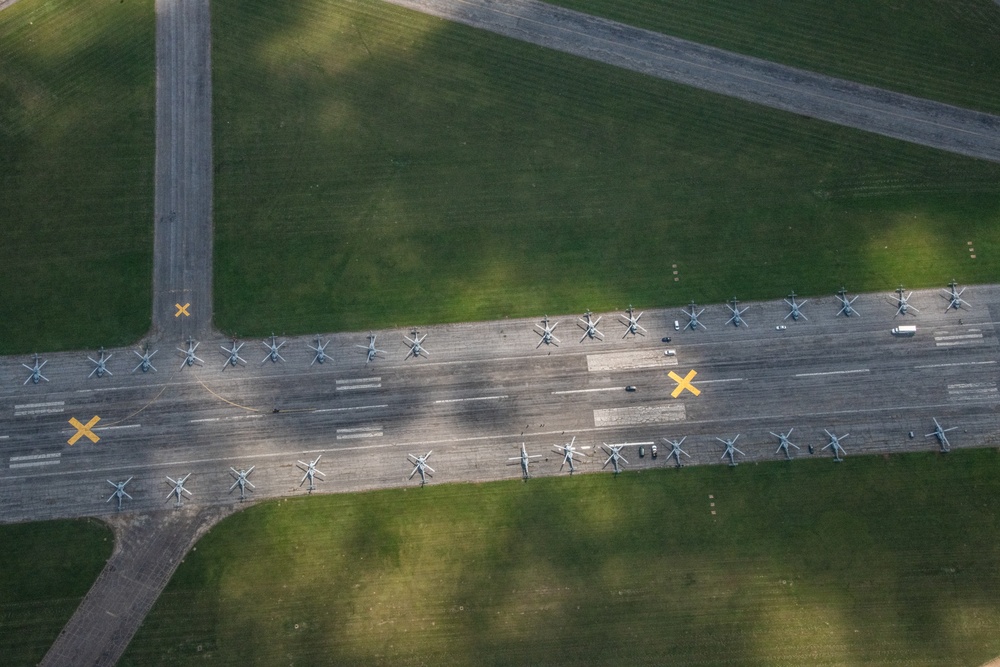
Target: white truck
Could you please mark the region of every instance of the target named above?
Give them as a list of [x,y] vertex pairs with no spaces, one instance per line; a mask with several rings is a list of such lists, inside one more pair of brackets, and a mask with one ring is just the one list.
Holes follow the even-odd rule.
[[905,325],[901,326],[897,326],[891,330],[891,334],[895,336],[908,337],[915,336],[916,332],[916,326],[910,325]]

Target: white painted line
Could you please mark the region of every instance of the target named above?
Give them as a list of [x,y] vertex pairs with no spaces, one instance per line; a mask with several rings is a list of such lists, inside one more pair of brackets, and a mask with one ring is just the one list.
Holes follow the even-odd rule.
[[728,382],[745,381],[745,378],[732,378],[728,379],[703,380],[698,380],[698,384],[721,383]]
[[981,332],[976,334],[949,335],[939,336],[935,336],[934,340],[937,341],[960,340],[965,339],[982,339],[983,335]]
[[99,427],[92,429],[95,431],[116,430],[125,429],[139,428],[142,426],[139,424],[132,424],[130,425],[111,426],[103,427]]
[[588,371],[595,372],[620,371],[633,369],[654,368],[678,365],[678,358],[674,356],[666,356],[660,348],[655,350],[644,350],[612,353],[592,354],[587,355]]
[[14,408],[16,410],[28,409],[43,408],[48,408],[60,406],[64,406],[65,402],[61,401],[51,402],[29,404],[15,405]]
[[0,440],[8,439],[10,437],[7,435],[0,435]]
[[339,385],[342,384],[349,385],[347,384],[368,383],[377,383],[381,382],[381,377],[371,377],[367,378],[341,379],[338,379],[334,382]]
[[335,408],[317,409],[313,411],[314,413],[335,412],[355,410],[380,409],[389,407],[388,404],[381,404],[383,405],[362,406]]
[[557,395],[567,394],[586,393],[596,392],[617,391],[624,391],[624,387],[619,386],[617,387],[597,388],[573,390],[554,391],[550,394]]
[[629,446],[650,445],[657,444],[651,440],[646,442],[634,442],[612,443],[603,443],[609,446]]
[[14,405],[14,416],[29,416],[36,415],[60,413],[64,411],[64,401],[40,403],[33,404]]
[[474,397],[455,399],[444,399],[433,401],[437,404],[448,403],[453,403],[471,401],[494,400],[499,400],[508,398],[508,395],[498,395],[496,396]]
[[969,333],[974,332],[981,332],[981,329],[973,328],[968,329]]
[[803,373],[797,374],[793,377],[806,377],[821,376],[845,374],[865,373],[870,372],[870,369],[856,369],[852,370],[836,371],[825,372]]
[[997,386],[995,382],[986,382],[984,383],[972,383],[950,384],[948,386],[948,390],[963,390],[981,388],[985,387],[994,388]]
[[198,423],[215,422],[220,421],[220,418],[203,418],[205,419],[200,419],[190,420],[189,424],[190,423]]
[[51,465],[60,463],[60,459],[49,459],[47,460],[34,462],[22,463],[11,463],[9,466],[10,469],[15,469]]
[[378,431],[382,431],[382,426],[365,426],[367,427],[349,428],[345,428],[337,429],[336,433],[352,433],[363,432]]
[[337,440],[342,440],[363,438],[378,437],[383,437],[383,431],[377,431],[376,432],[372,432],[356,433],[340,435],[339,433],[336,437]]
[[336,389],[337,391],[346,390],[365,389],[376,388],[380,388],[382,384],[356,384],[354,385],[337,386]]
[[672,403],[659,406],[640,406],[606,409],[597,409],[593,410],[595,427],[612,426],[616,427],[640,425],[682,421],[686,419],[686,409],[682,403]]
[[978,343],[980,341],[972,340],[966,340],[962,341],[938,342],[934,344],[938,347],[945,347],[965,345],[973,345]]
[[48,459],[55,458],[59,458],[62,454],[57,452],[58,453],[51,453],[35,455],[14,456],[10,458],[10,462],[26,461]]
[[925,365],[915,366],[914,369],[923,369],[938,368],[958,366],[983,365],[989,365],[996,364],[996,361],[982,361],[978,362],[961,362]]

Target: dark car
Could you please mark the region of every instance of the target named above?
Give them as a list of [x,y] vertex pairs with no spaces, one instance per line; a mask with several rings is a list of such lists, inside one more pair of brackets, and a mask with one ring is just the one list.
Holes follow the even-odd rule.
[[625,389],[628,392],[634,392],[636,391],[636,387],[633,385],[628,385],[630,386],[626,386]]
[[660,339],[662,340],[660,341],[666,343],[671,342],[671,337],[664,337]]

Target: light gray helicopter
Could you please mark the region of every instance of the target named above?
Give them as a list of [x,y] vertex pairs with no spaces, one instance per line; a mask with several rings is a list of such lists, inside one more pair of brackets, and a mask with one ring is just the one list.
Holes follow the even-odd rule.
[[191,473],[188,474],[176,481],[167,475],[166,480],[175,486],[165,499],[167,500],[176,495],[177,500],[176,501],[175,508],[180,508],[183,504],[183,494],[187,494],[190,498],[192,495],[184,486],[184,482],[190,477]]
[[694,310],[698,307],[693,300],[692,302],[688,304],[688,311],[681,308],[681,312],[688,316],[688,323],[684,325],[684,328],[693,331],[697,330],[699,326],[703,329],[708,329],[705,325],[698,321],[698,319],[705,311],[704,307],[696,313]]
[[22,385],[26,385],[29,381],[34,384],[38,384],[39,380],[49,381],[41,372],[42,367],[47,364],[47,360],[39,363],[39,355],[34,354],[34,363],[32,367],[22,363],[22,365],[31,372],[31,374]]
[[367,351],[367,357],[366,364],[371,362],[376,358],[378,354],[385,354],[385,351],[377,349],[376,350],[375,343],[377,335],[372,332],[370,332],[368,336],[369,341],[367,346],[359,345],[355,346]]
[[427,460],[433,451],[428,451],[428,453],[422,456],[415,456],[408,453],[408,460],[414,467],[407,479],[412,479],[415,474],[419,473],[421,480],[420,485],[424,486],[426,482],[425,474],[428,477],[433,477],[434,469],[427,464]]
[[429,356],[429,352],[424,348],[422,346],[422,342],[426,339],[427,335],[419,336],[417,328],[411,331],[412,339],[404,335],[403,337],[409,345],[410,348],[404,360],[411,357],[418,358],[421,356]]
[[781,434],[770,432],[771,435],[779,439],[780,443],[778,449],[774,452],[777,453],[783,451],[786,458],[786,460],[791,460],[790,453],[788,447],[791,446],[798,450],[801,449],[788,439],[794,429],[792,428],[785,434]]
[[126,481],[117,483],[107,480],[109,484],[116,489],[106,501],[108,502],[117,497],[118,500],[117,511],[121,511],[122,507],[122,500],[124,496],[131,500],[133,499],[125,490],[126,485],[134,478],[130,477]]
[[667,459],[674,457],[676,461],[676,468],[684,467],[680,457],[681,454],[690,458],[690,455],[681,448],[682,443],[686,440],[686,436],[677,441],[673,441],[663,437],[663,441],[671,445],[672,449],[668,454]]
[[269,360],[276,364],[279,361],[285,362],[284,358],[280,355],[279,350],[286,344],[286,340],[279,344],[276,343],[276,336],[272,333],[270,345],[266,341],[262,341],[262,343],[269,351],[267,355],[262,359],[261,364],[262,364]]
[[239,343],[238,346],[235,338],[232,343],[232,347],[228,348],[224,346],[220,346],[223,351],[228,355],[228,357],[222,368],[223,372],[228,366],[236,366],[241,363],[245,365],[246,361],[238,353],[245,343]]
[[836,295],[838,299],[842,304],[842,308],[838,311],[838,315],[842,314],[848,317],[855,315],[861,316],[853,307],[853,303],[857,300],[858,296],[848,299],[846,290],[843,286],[837,293]]
[[942,290],[945,292],[945,296],[949,301],[946,311],[950,309],[961,309],[963,305],[971,308],[971,304],[962,299],[962,295],[966,289],[965,287],[958,291],[958,283],[953,279],[949,284],[947,290]]
[[788,298],[783,301],[790,307],[790,312],[782,319],[786,320],[790,317],[796,322],[800,318],[807,320],[809,319],[800,311],[801,307],[807,303],[808,299],[801,302],[796,302],[796,295],[794,291],[792,291]]
[[308,479],[309,482],[308,491],[311,492],[315,489],[314,476],[317,475],[325,479],[325,474],[316,468],[316,466],[321,458],[322,454],[314,460],[310,462],[297,461],[301,469],[304,470],[304,475],[300,482],[299,487]]
[[318,362],[318,363],[323,364],[328,357],[325,352],[325,349],[329,343],[328,340],[325,344],[318,334],[316,337],[316,346],[314,347],[310,345],[306,346],[316,352],[313,360],[310,365],[311,366]]
[[644,313],[642,311],[637,315],[634,314],[634,310],[631,303],[626,312],[626,320],[619,316],[619,321],[626,326],[626,331],[622,338],[623,339],[630,335],[640,335],[645,336],[646,331],[638,322]]
[[715,438],[727,446],[721,458],[723,459],[728,455],[730,458],[729,466],[733,467],[737,465],[734,458],[736,452],[743,456],[746,456],[742,451],[735,447],[735,443],[741,435],[737,433],[737,436],[730,440],[729,439]]
[[104,348],[102,347],[99,352],[99,359],[95,360],[88,355],[88,360],[95,364],[95,367],[87,377],[92,377],[96,374],[99,379],[106,374],[113,377],[113,373],[106,368],[106,362],[109,361],[113,354],[106,354]]
[[200,365],[204,364],[203,360],[196,356],[195,352],[200,343],[201,342],[195,342],[190,336],[187,341],[187,349],[177,348],[176,349],[184,354],[185,358],[180,368],[182,369],[186,366],[193,366],[196,362]]
[[530,459],[543,457],[540,455],[528,455],[524,443],[522,443],[520,450],[520,455],[517,457],[512,457],[508,459],[508,465],[514,465],[515,463],[519,463],[522,471],[522,475],[524,480],[530,479],[529,467],[530,463]]
[[150,369],[157,373],[159,371],[151,364],[151,359],[159,350],[149,351],[149,344],[146,343],[143,354],[133,349],[133,353],[140,358],[140,362],[132,371],[132,373],[141,368],[142,372],[145,373]]
[[946,453],[950,451],[950,443],[946,436],[947,432],[958,428],[957,426],[946,429],[943,428],[936,418],[932,418],[935,428],[933,432],[925,435],[925,437],[935,436],[937,439],[941,448],[941,452]]
[[536,346],[536,350],[543,344],[549,345],[550,344],[558,346],[560,340],[554,336],[553,332],[559,322],[557,321],[549,327],[549,318],[545,315],[541,325],[536,324],[535,327],[543,330],[541,332],[537,331],[535,332],[542,337]]
[[846,456],[846,452],[840,444],[843,439],[849,437],[849,433],[839,437],[824,429],[825,434],[830,438],[830,442],[820,450],[825,450],[832,447],[834,455],[834,462],[840,462],[843,460],[840,456],[841,452]]
[[613,466],[614,475],[618,475],[621,471],[620,468],[620,464],[628,465],[628,461],[619,453],[624,446],[625,445],[608,445],[607,443],[603,443],[604,452],[610,455],[602,467],[604,470],[610,462]]
[[918,314],[920,311],[916,307],[912,306],[908,303],[909,299],[912,295],[912,291],[904,296],[904,289],[901,284],[896,291],[896,300],[897,310],[895,316],[906,315],[911,311]]
[[241,502],[245,500],[245,490],[247,485],[252,489],[256,488],[248,479],[249,475],[253,472],[255,466],[251,466],[251,468],[244,470],[242,469],[238,471],[234,468],[230,468],[231,472],[235,477],[235,482],[230,486],[229,493],[230,493],[238,486],[240,489],[240,500]]
[[749,329],[748,325],[742,317],[742,314],[746,312],[749,308],[749,305],[743,308],[739,308],[739,302],[734,296],[731,301],[732,305],[726,303],[726,307],[732,312],[732,317],[725,323],[728,324],[732,323],[736,327],[745,326]]
[[589,310],[583,316],[587,319],[579,318],[579,320],[584,326],[584,333],[579,342],[583,342],[587,338],[604,340],[604,336],[597,328],[597,326],[603,317],[598,317],[596,321],[592,320],[593,313]]
[[560,471],[562,471],[564,466],[568,463],[570,475],[575,472],[575,468],[574,464],[575,460],[574,456],[580,456],[584,455],[575,448],[575,436],[573,436],[570,443],[561,446],[557,445],[554,445],[555,450],[563,455],[563,460],[560,466]]

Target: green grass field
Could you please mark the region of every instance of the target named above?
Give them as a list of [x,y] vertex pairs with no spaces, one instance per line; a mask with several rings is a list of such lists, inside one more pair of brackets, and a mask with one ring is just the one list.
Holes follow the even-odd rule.
[[952,453],[850,458],[836,466],[828,458],[728,467],[716,466],[538,479],[479,485],[451,485],[263,503],[230,518],[211,531],[187,557],[131,645],[120,665],[218,664],[371,665],[901,665],[977,666],[1000,654],[1000,453],[990,448]]
[[995,84],[1000,70],[1000,8],[994,0],[760,0],[641,0],[626,2],[619,0],[552,0],[556,4],[706,44],[852,80],[985,111],[1000,113],[1000,88]]
[[[780,297],[792,289],[804,294],[830,294],[843,284],[854,291],[943,285],[953,277],[964,283],[995,281],[1000,240],[1000,167],[744,104],[457,26],[371,0],[276,3],[259,0],[214,0],[213,12],[216,199],[215,313],[219,327],[242,336],[372,328],[593,310],[717,301]],[[978,259],[968,259],[971,240]]]
[[152,0],[22,0],[0,13],[0,191],[0,264],[3,268],[0,283],[0,354],[124,344],[140,337],[149,328],[151,309],[154,133],[154,21]]
[[0,662],[10,667],[36,665],[45,654],[75,610],[112,553],[114,541],[112,531],[105,524],[90,520],[54,521],[0,526],[0,613]]

